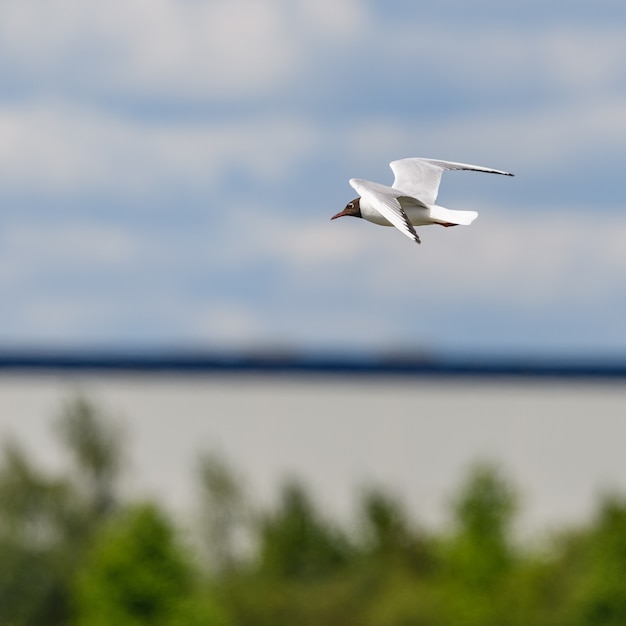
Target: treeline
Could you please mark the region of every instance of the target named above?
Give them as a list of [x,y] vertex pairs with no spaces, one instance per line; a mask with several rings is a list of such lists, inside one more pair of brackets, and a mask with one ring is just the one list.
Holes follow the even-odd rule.
[[119,494],[124,467],[124,432],[83,399],[72,402],[56,422],[56,434],[66,454],[67,470],[51,476],[15,442],[5,443],[0,462],[0,626],[610,626],[626,625],[626,500],[619,495],[607,496],[599,503],[593,519],[583,527],[562,529],[547,541],[516,541],[513,531],[519,506],[516,490],[497,468],[478,464],[464,479],[451,506],[449,523],[442,529],[425,529],[413,521],[400,502],[375,487],[361,494],[356,523],[341,525],[323,515],[303,485],[293,480],[283,486],[278,504],[267,511],[254,506],[240,481],[224,461],[207,454],[199,462],[197,520],[190,529],[189,520],[174,520],[158,502],[131,502]]

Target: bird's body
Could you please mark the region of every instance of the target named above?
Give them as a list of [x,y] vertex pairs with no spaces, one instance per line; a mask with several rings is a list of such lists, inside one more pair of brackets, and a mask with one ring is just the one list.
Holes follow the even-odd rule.
[[348,203],[344,210],[330,219],[348,215],[362,218],[379,225],[394,226],[417,243],[421,243],[419,237],[415,231],[414,226],[437,224],[444,226],[469,225],[477,216],[477,212],[452,210],[435,204],[442,173],[446,170],[471,170],[513,176],[508,172],[467,164],[423,158],[410,158],[393,161],[389,164],[396,177],[391,187],[382,184],[354,178],[349,181],[360,197]]

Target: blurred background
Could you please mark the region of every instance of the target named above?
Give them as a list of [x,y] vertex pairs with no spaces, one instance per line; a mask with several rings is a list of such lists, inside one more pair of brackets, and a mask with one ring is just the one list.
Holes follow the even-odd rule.
[[[88,3],[59,0],[45,3],[7,1],[0,4],[1,99],[0,104],[0,286],[2,293],[0,336],[4,345],[148,347],[167,346],[325,350],[430,349],[440,351],[619,354],[626,348],[622,185],[626,140],[624,7],[618,2],[436,3],[356,1],[178,1]],[[446,173],[439,201],[450,208],[478,210],[481,215],[471,229],[424,229],[422,247],[411,246],[395,232],[355,220],[329,221],[355,195],[348,183],[350,176],[391,183],[389,160],[419,155],[473,163],[515,172],[513,179],[468,172]]]
[[[417,626],[457,624],[618,625],[626,624],[626,464],[621,450],[626,434],[623,363],[626,358],[626,214],[622,206],[626,151],[626,7],[618,0],[384,2],[380,0],[113,0],[106,3],[72,0],[0,0],[0,432],[0,626],[24,624],[339,624]],[[396,231],[358,220],[329,221],[352,197],[351,176],[391,184],[390,160],[413,156],[466,162],[514,172],[515,179],[460,171],[444,174],[438,203],[481,214],[471,228],[422,228],[419,248]],[[380,375],[356,376],[215,372],[102,372],[37,366],[38,356],[104,354],[167,361],[169,355],[219,355],[223,358],[342,359],[374,365]],[[389,375],[389,363],[469,362],[566,363],[587,371],[599,363],[616,364],[622,376],[567,379],[531,375],[523,378]],[[31,366],[13,367],[25,353]]]

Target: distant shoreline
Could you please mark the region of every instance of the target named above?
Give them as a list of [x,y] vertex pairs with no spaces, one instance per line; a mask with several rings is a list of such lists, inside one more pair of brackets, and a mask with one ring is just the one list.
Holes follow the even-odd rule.
[[408,354],[376,356],[312,355],[278,352],[256,352],[244,353],[173,351],[137,351],[133,352],[94,350],[0,350],[0,373],[13,372],[35,372],[125,373],[210,374],[215,373],[331,375],[397,375],[449,377],[527,378],[626,379],[626,359],[604,358],[522,358],[518,357],[440,358],[422,354]]

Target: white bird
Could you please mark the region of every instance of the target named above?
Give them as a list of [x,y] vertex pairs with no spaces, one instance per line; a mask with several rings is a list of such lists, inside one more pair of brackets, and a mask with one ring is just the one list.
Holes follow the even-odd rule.
[[362,218],[379,225],[394,226],[419,245],[420,239],[415,230],[414,226],[437,224],[447,227],[459,225],[469,225],[479,214],[474,211],[465,211],[451,210],[435,204],[442,175],[444,170],[470,170],[512,176],[509,172],[461,163],[423,158],[407,158],[391,162],[390,166],[395,176],[392,187],[364,180],[354,178],[348,181],[360,196],[347,204],[343,211],[335,215],[331,219],[346,216],[352,216]]

